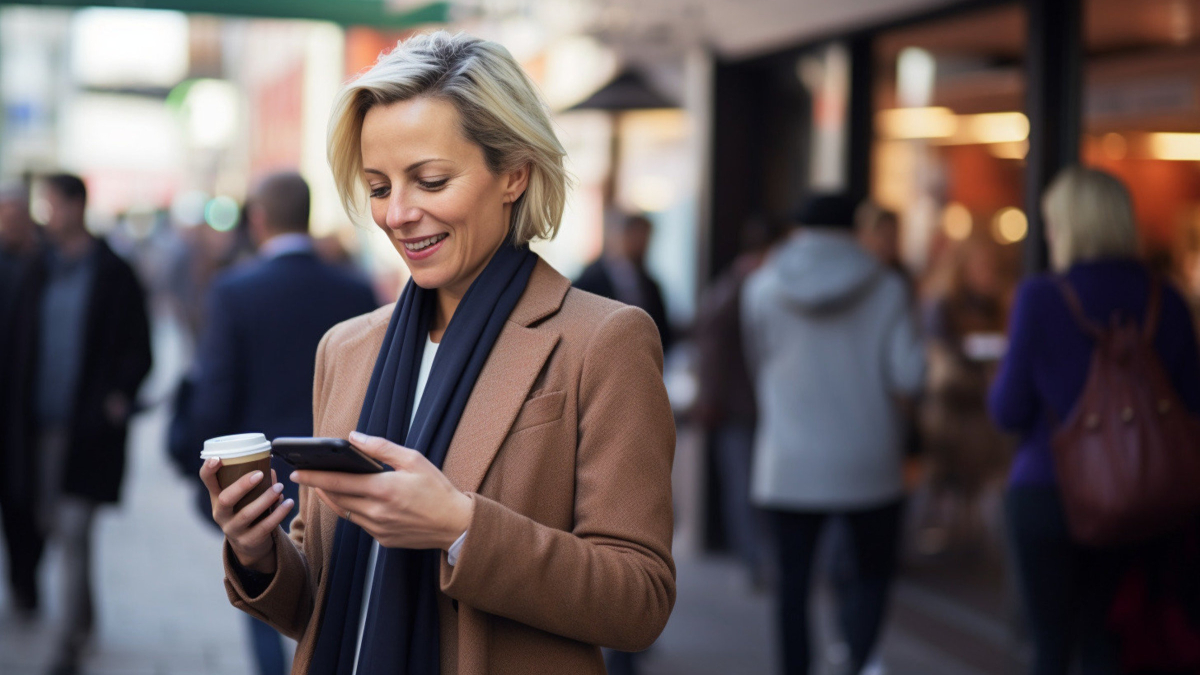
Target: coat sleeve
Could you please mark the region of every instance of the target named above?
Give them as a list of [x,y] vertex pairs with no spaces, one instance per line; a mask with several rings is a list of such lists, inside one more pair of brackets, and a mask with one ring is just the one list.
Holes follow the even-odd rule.
[[897,288],[895,306],[892,310],[887,332],[885,364],[888,383],[894,395],[909,396],[917,394],[924,383],[926,367],[926,349],[917,326],[916,312],[905,289],[900,286],[900,281],[897,277],[894,282]]
[[120,392],[129,401],[134,401],[141,385],[151,368],[152,362],[152,352],[150,330],[146,307],[146,298],[144,290],[133,271],[127,267],[122,275],[126,288],[124,306],[126,315],[122,327],[124,335],[113,373],[113,382],[115,390]]
[[1035,383],[1033,360],[1038,339],[1035,333],[1038,324],[1035,305],[1036,280],[1022,285],[1017,294],[1010,321],[1009,346],[989,393],[989,411],[995,424],[1006,431],[1024,433],[1032,429],[1037,422],[1040,409],[1038,391]]
[[455,567],[442,564],[441,588],[448,596],[471,606],[569,639],[629,651],[639,651],[653,643],[665,625],[675,601],[675,571],[671,553],[672,528],[671,473],[675,442],[674,421],[662,379],[662,353],[656,326],[646,313],[628,306],[607,317],[587,346],[579,381],[578,438],[576,465],[575,523],[571,532],[545,526],[481,495],[472,495],[475,513]]
[[[275,545],[276,571],[270,582],[260,594],[253,596],[247,591],[237,571],[232,551],[226,541],[223,549],[226,591],[232,605],[271,625],[288,637],[298,639],[303,635],[315,610],[315,587],[306,552],[306,534],[320,504],[319,500],[309,498],[307,488],[301,488],[297,515],[292,521],[289,534],[285,534],[282,528],[277,528],[273,534]],[[317,351],[314,379],[314,428],[319,428],[325,399],[324,386],[326,367],[326,349],[332,330],[322,338]]]
[[200,440],[234,432],[234,413],[244,406],[239,385],[242,379],[239,375],[244,369],[241,363],[241,346],[231,304],[223,285],[219,282],[209,291],[206,301],[206,321],[200,337],[196,366],[196,378],[190,404],[190,419],[195,438]]

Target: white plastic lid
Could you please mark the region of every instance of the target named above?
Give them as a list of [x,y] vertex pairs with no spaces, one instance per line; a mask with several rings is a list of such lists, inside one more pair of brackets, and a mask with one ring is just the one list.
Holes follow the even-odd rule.
[[265,451],[270,451],[271,445],[262,433],[244,433],[219,437],[206,440],[200,457],[206,460],[212,458],[230,459],[248,456]]

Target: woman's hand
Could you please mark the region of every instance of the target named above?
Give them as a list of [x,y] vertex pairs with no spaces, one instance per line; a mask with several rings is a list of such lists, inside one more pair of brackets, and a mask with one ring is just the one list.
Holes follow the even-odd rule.
[[265,477],[260,470],[246,475],[221,491],[217,478],[217,472],[221,465],[221,459],[208,459],[200,469],[200,477],[208,489],[212,506],[213,518],[223,531],[237,560],[243,567],[266,574],[274,574],[275,564],[273,530],[281,524],[294,505],[290,498],[259,522],[253,522],[282,497],[283,484],[277,482],[275,472],[271,471],[273,486],[234,514],[233,507]]
[[335,472],[300,470],[290,476],[296,483],[314,488],[317,494],[335,513],[361,527],[383,546],[390,548],[433,549],[447,550],[468,529],[473,513],[473,501],[453,486],[448,479],[419,452],[399,446],[385,439],[353,432],[349,439],[354,446],[373,459],[391,466],[395,471],[364,475]]

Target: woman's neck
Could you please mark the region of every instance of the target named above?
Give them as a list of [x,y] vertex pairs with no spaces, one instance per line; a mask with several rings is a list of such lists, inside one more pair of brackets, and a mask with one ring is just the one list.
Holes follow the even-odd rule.
[[462,298],[462,294],[443,288],[437,290],[437,301],[434,318],[429,332],[430,340],[439,344]]

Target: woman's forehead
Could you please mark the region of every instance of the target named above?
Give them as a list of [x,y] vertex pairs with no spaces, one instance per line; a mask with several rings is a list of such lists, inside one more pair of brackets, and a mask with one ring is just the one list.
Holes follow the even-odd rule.
[[405,101],[371,107],[365,115],[362,126],[361,145],[364,168],[388,168],[393,170],[431,159],[467,160],[481,154],[478,148],[462,136],[459,114],[454,106],[443,100],[424,97]]

